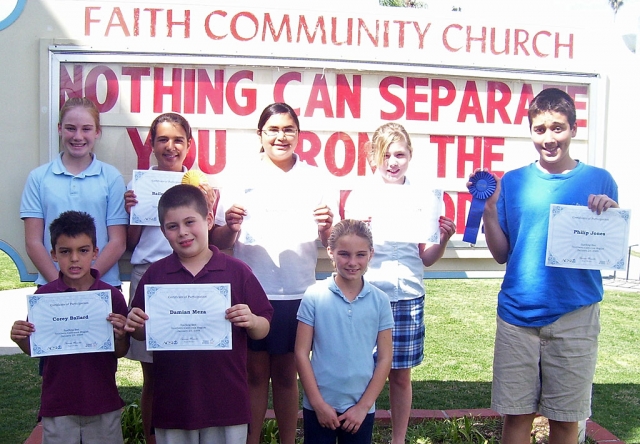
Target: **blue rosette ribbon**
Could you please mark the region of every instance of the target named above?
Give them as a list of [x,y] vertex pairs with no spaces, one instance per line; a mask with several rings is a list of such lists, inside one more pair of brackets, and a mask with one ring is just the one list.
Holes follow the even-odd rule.
[[472,200],[463,237],[463,242],[468,242],[472,244],[476,243],[482,217],[487,199],[492,196],[496,189],[496,181],[491,173],[484,171],[479,171],[470,178],[471,183],[469,190],[472,196]]

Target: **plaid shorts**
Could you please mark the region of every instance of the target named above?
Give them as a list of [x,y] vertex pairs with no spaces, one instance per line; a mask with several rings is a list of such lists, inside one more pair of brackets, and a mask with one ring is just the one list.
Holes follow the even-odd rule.
[[425,297],[423,296],[418,298],[391,302],[391,306],[394,320],[394,326],[392,330],[393,352],[392,369],[398,369],[417,367],[423,361],[424,353],[425,327],[424,322],[424,303]]

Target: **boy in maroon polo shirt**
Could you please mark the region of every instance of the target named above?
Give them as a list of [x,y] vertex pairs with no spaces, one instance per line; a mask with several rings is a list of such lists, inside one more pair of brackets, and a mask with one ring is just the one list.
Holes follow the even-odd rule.
[[161,229],[174,251],[171,255],[152,264],[142,278],[136,292],[125,328],[136,339],[145,340],[145,323],[150,317],[145,313],[144,284],[187,284],[230,283],[232,306],[226,311],[226,317],[232,324],[232,350],[196,351],[160,351],[154,354],[154,388],[152,422],[158,444],[173,442],[216,442],[233,444],[245,442],[250,415],[246,365],[247,347],[247,336],[253,339],[262,339],[267,335],[273,310],[262,288],[248,266],[242,262],[220,252],[216,247],[208,245],[208,232],[213,223],[204,194],[196,187],[189,185],[177,185],[166,191],[159,201],[158,210]]
[[[43,358],[41,405],[39,414],[43,427],[43,442],[55,444],[84,443],[123,443],[120,409],[124,404],[118,393],[115,377],[118,358],[125,355],[129,346],[129,339],[124,329],[127,311],[127,305],[121,291],[100,280],[98,271],[91,268],[92,261],[96,259],[98,252],[96,245],[96,230],[93,217],[84,212],[66,211],[51,223],[50,228],[52,248],[51,257],[60,266],[59,278],[38,288],[36,294],[56,293],[97,290],[110,290],[113,312],[106,318],[114,327],[115,351],[48,356]],[[15,321],[11,331],[11,338],[26,354],[30,355],[30,336],[35,330],[34,324],[27,321]]]

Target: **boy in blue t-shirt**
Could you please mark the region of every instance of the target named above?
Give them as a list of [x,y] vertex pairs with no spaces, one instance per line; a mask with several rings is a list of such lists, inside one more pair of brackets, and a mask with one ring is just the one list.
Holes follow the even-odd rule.
[[610,208],[617,208],[617,185],[609,173],[603,169],[587,165],[571,157],[569,150],[571,141],[577,130],[575,104],[569,95],[555,87],[543,91],[533,99],[528,112],[532,141],[539,154],[539,161],[507,173],[501,179],[496,176],[497,190],[487,201],[483,217],[487,245],[496,261],[507,264],[504,280],[498,297],[497,326],[494,357],[492,393],[492,408],[504,415],[503,442],[529,444],[533,418],[537,413],[549,418],[551,441],[557,443],[576,444],[578,437],[578,422],[591,416],[591,388],[596,365],[599,324],[599,303],[603,296],[602,278],[599,270],[574,269],[545,266],[545,261],[550,204],[584,205],[598,214]]

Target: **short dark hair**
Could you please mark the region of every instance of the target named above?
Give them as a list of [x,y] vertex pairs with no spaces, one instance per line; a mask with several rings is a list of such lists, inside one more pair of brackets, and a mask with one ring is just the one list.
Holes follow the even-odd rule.
[[554,112],[565,115],[570,126],[573,127],[576,121],[576,109],[574,101],[567,93],[557,88],[549,88],[541,91],[532,101],[528,110],[528,117],[530,129],[531,129],[533,119],[539,115],[546,112]]
[[85,212],[75,211],[67,211],[60,214],[49,226],[52,250],[55,250],[58,238],[62,235],[70,237],[75,237],[84,233],[91,239],[94,249],[97,245],[96,228],[94,218],[89,214]]
[[161,227],[164,225],[164,221],[166,214],[169,210],[181,207],[192,207],[205,219],[208,214],[208,207],[205,195],[200,188],[192,185],[184,184],[179,184],[168,189],[161,197],[158,204],[158,215]]

